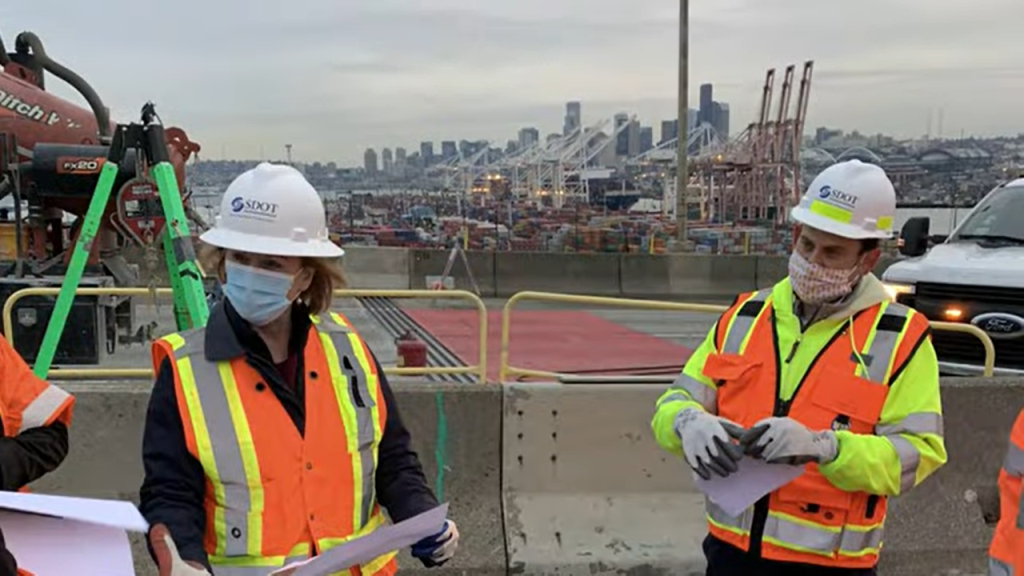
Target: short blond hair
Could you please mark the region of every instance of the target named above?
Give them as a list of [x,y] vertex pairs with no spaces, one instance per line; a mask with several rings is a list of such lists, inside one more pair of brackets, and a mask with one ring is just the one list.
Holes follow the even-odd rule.
[[[313,277],[309,287],[297,298],[308,306],[312,314],[319,314],[329,311],[332,303],[334,290],[345,288],[347,284],[342,266],[339,259],[302,257],[302,266],[313,271]],[[225,264],[226,258],[226,249],[204,244],[199,249],[199,262],[207,274],[215,274],[221,283],[226,282]]]

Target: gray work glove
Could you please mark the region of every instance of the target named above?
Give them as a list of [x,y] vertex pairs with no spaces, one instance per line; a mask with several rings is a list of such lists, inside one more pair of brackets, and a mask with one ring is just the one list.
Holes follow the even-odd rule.
[[814,462],[824,464],[831,462],[838,456],[838,443],[834,432],[830,430],[813,432],[800,423],[790,418],[771,417],[759,421],[740,438],[740,444],[747,455],[764,460],[769,463],[776,463],[798,465]]
[[726,419],[715,416],[696,408],[686,408],[675,417],[674,428],[682,443],[683,453],[688,464],[702,479],[709,480],[713,471],[717,476],[725,477],[737,470],[737,463],[743,456],[743,452],[739,445],[732,442],[732,439],[738,439],[747,431],[739,425]]

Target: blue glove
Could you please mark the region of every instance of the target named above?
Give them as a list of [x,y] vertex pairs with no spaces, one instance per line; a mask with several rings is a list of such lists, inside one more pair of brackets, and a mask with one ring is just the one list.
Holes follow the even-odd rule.
[[412,555],[420,560],[424,566],[429,568],[443,565],[453,557],[458,545],[459,535],[456,524],[452,521],[446,520],[443,529],[439,532],[414,544],[411,549]]

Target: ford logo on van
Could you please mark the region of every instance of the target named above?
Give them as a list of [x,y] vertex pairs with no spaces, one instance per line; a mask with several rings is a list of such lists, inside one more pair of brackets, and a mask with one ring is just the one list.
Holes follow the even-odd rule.
[[1004,313],[987,313],[977,316],[972,320],[972,324],[984,331],[993,339],[1001,339],[1016,338],[1024,336],[1024,318],[1012,314]]

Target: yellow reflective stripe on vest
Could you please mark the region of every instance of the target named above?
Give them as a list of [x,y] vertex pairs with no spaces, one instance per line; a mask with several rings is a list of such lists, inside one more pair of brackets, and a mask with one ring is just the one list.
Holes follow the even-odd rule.
[[305,560],[310,556],[310,548],[308,543],[302,543],[292,548],[287,556],[245,557],[227,557],[209,556],[209,560],[214,569],[217,576],[266,576],[271,569],[284,566],[288,564]]
[[260,557],[262,549],[264,495],[258,460],[248,423],[229,362],[210,363],[202,355],[204,339],[200,333],[184,338],[180,354],[175,350],[176,365],[190,414],[200,460],[211,482],[216,504],[214,512],[214,531],[217,537],[215,550],[211,557]]
[[[819,525],[787,515],[769,511],[763,534],[763,540],[775,546],[806,553],[827,556],[837,554],[848,557],[856,557],[879,553],[884,530],[882,522],[869,526],[828,527]],[[715,504],[707,499],[706,508],[708,522],[719,528],[743,536],[749,536],[753,522],[753,508],[748,508],[740,517],[731,517]]]
[[[340,539],[334,538],[326,538],[318,540],[317,543],[321,550],[327,550],[333,547],[344,544],[352,540],[366,535],[377,529],[385,524],[385,517],[379,511],[371,517],[364,528],[345,538]],[[397,556],[398,551],[393,551],[382,555],[361,565],[362,574],[373,574],[381,569]],[[338,573],[341,574],[348,574],[347,570]]]
[[317,323],[319,336],[327,358],[332,383],[346,430],[357,432],[348,434],[347,440],[353,473],[353,530],[358,531],[369,522],[375,497],[375,472],[377,461],[377,453],[373,446],[379,442],[381,434],[376,408],[378,401],[376,391],[376,380],[371,384],[370,360],[366,355],[359,337],[343,322],[332,314],[319,317]]
[[71,395],[60,388],[48,383],[45,388],[25,407],[21,414],[22,418],[18,433],[20,434],[28,429],[42,427],[47,423],[68,399]]
[[740,354],[744,350],[753,328],[766,308],[765,304],[771,294],[772,289],[764,289],[757,292],[745,301],[733,315],[726,329],[726,338],[723,347],[719,352],[723,354]]

